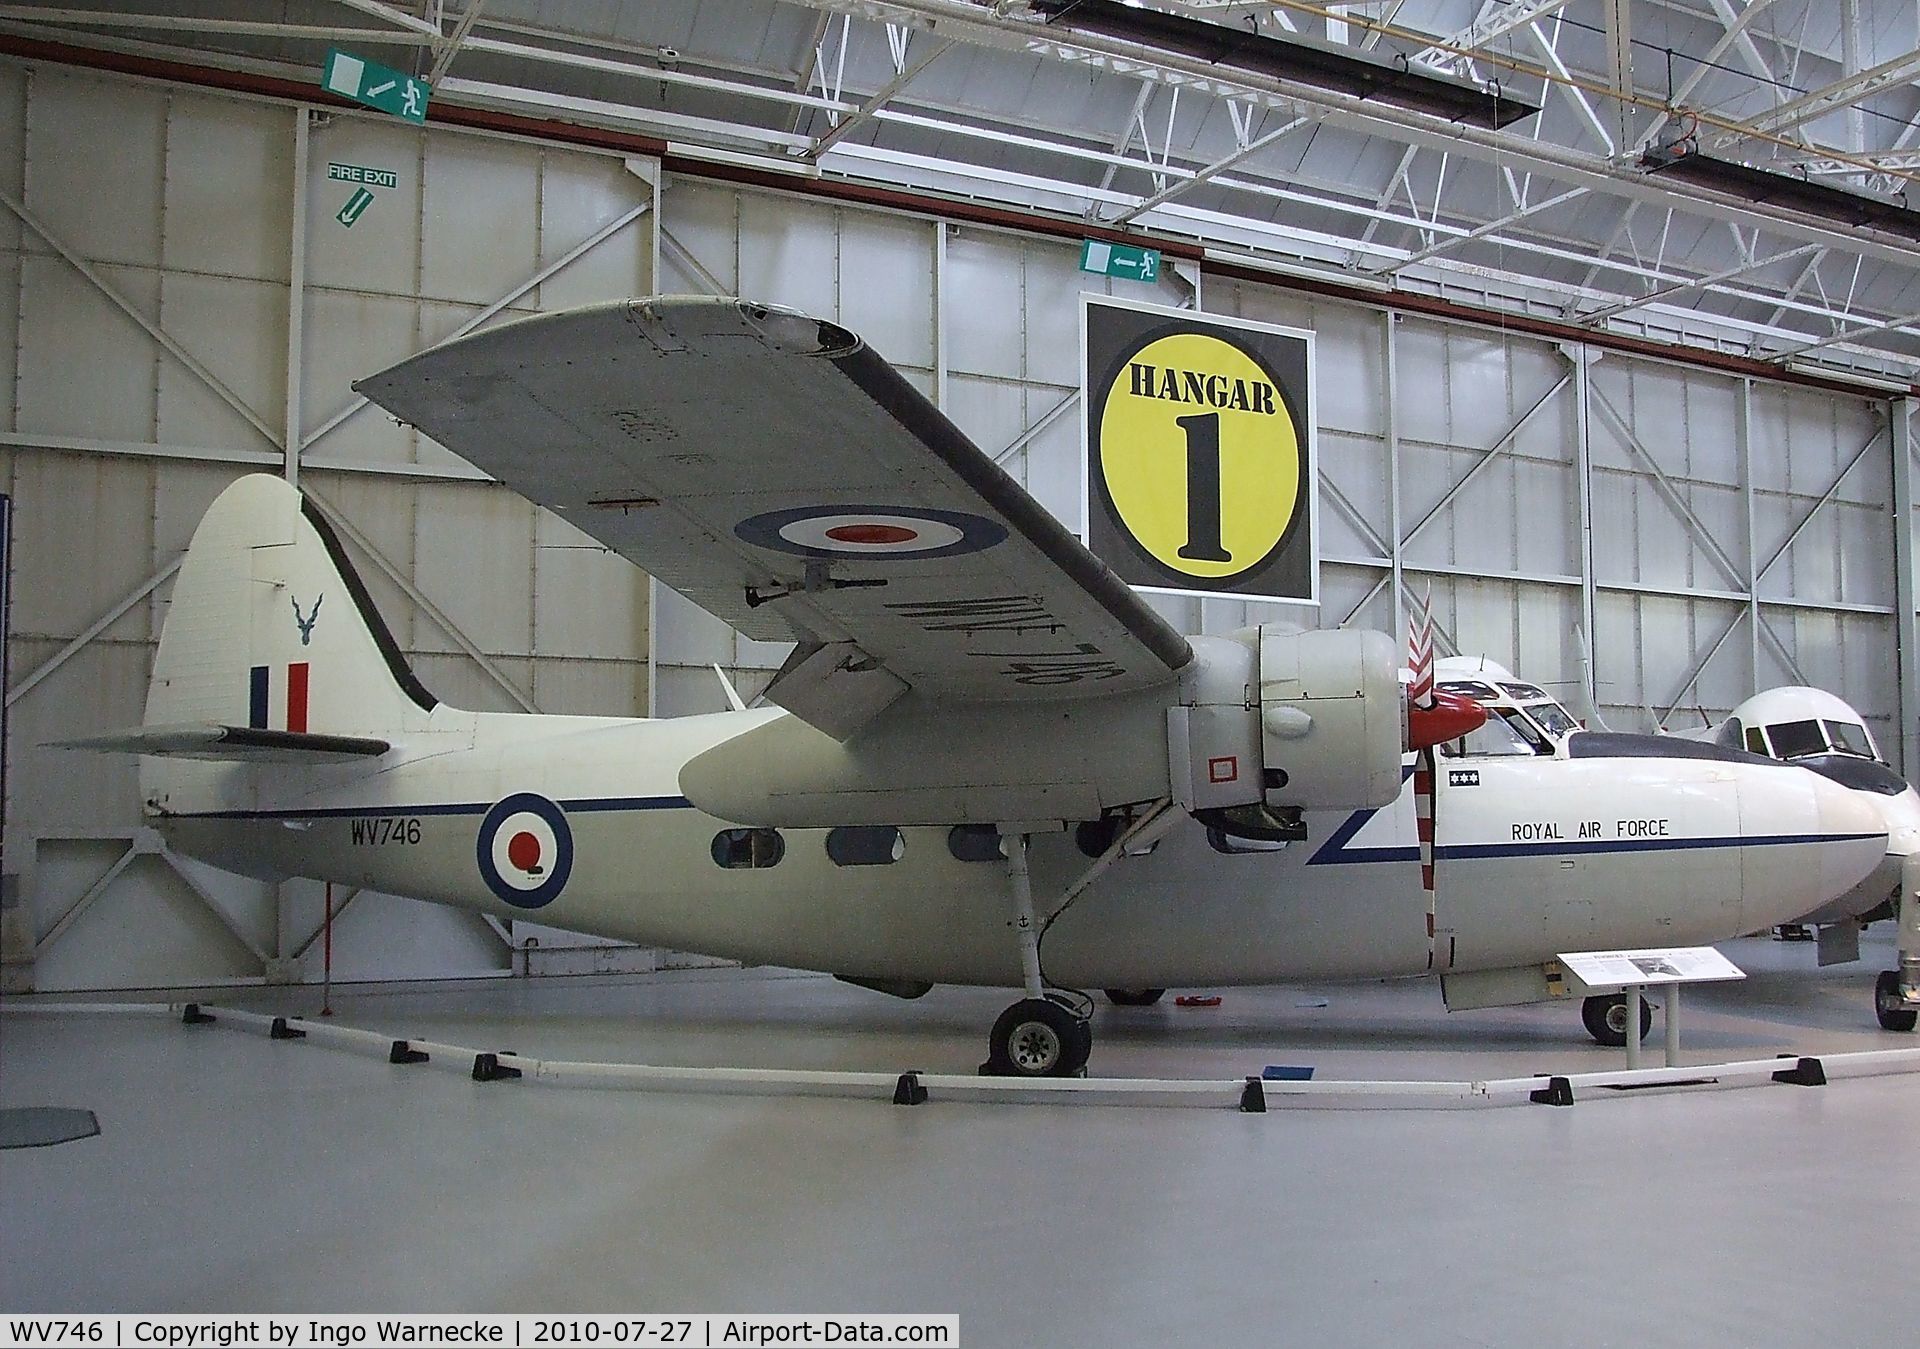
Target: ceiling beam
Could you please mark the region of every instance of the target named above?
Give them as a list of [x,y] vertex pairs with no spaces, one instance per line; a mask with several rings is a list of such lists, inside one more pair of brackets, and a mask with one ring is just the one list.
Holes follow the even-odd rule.
[[1522,220],[1587,195],[1588,189],[1574,188],[1476,227],[1463,234],[1439,241],[1383,268],[1367,269],[1379,275],[1395,274],[1404,269],[1459,246],[1494,234]]
[[1920,77],[1920,49],[1904,54],[1810,92],[1744,122],[1734,124],[1734,130],[1717,138],[1714,144],[1721,146],[1731,144],[1747,135],[1780,134],[1833,111],[1849,107],[1866,98]]
[[933,48],[919,61],[899,73],[890,81],[866,100],[854,111],[842,117],[838,124],[816,139],[805,157],[814,160],[859,126],[873,119],[879,110],[937,59],[955,45],[951,40],[935,38]]
[[[1679,109],[1685,108],[1695,88],[1713,71],[1719,58],[1744,35],[1746,29],[1774,0],[1749,0],[1745,8],[1726,25],[1722,36],[1695,68],[1669,96],[1669,108],[1658,115],[1646,133],[1651,144],[1658,133]],[[1753,58],[1758,59],[1757,48]]]
[[1477,22],[1444,38],[1437,44],[1413,53],[1408,60],[1453,72],[1470,60],[1468,53],[1566,7],[1572,0],[1512,0],[1502,8],[1487,14]]
[[443,37],[442,32],[437,25],[381,0],[335,0],[339,4],[384,21],[396,27],[429,37],[437,42]]
[[474,25],[481,15],[486,0],[468,0],[466,7],[437,54],[428,77],[428,83],[434,86],[438,85],[469,36]]
[[1126,224],[1245,160],[1261,150],[1310,122],[1309,118],[1300,116],[1269,132],[1262,134],[1237,150],[1198,169],[1191,176],[1171,183],[1154,195],[1144,199],[1112,219],[1111,224]]
[[1709,288],[1720,282],[1785,261],[1823,251],[1821,245],[1808,244],[1762,258],[1749,259],[1720,271],[1650,292],[1641,297],[1625,300],[1579,316],[1579,321],[1588,326],[1598,325],[1618,314],[1653,303],[1666,301],[1697,290]]
[[371,28],[282,23],[269,20],[222,19],[185,15],[109,11],[86,8],[51,8],[34,5],[0,4],[0,20],[52,25],[78,25],[97,28],[163,31],[184,29],[198,32],[344,43],[391,44],[426,47],[436,39],[424,33]]

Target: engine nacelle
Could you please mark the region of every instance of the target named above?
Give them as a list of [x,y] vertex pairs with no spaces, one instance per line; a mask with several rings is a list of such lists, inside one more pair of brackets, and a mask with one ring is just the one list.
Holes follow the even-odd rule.
[[1192,637],[1196,660],[1183,681],[1180,705],[1169,710],[1169,770],[1174,799],[1191,811],[1215,811],[1257,806],[1320,810],[1372,809],[1390,804],[1400,794],[1405,712],[1394,643],[1383,633],[1339,630],[1300,632],[1267,625],[1225,637]]
[[1398,677],[1398,649],[1386,634],[1373,631],[1331,630],[1293,633],[1265,625],[1258,629],[1261,723],[1266,805],[1318,810],[1379,808],[1391,804],[1401,793],[1406,704]]

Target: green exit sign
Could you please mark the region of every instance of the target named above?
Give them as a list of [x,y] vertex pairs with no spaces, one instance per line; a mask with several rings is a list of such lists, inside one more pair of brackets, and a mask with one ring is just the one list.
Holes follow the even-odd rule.
[[1083,242],[1080,267],[1083,272],[1149,282],[1157,280],[1163,254],[1159,250],[1089,239]]
[[425,81],[408,74],[336,49],[328,50],[321,86],[328,91],[362,104],[417,123],[424,123],[431,88]]
[[332,161],[328,165],[328,180],[357,184],[369,187],[396,188],[398,184],[397,173],[389,170]]

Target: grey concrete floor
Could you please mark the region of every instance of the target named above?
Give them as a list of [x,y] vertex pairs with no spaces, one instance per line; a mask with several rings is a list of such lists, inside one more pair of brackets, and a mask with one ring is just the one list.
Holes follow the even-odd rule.
[[[1123,1345],[1864,1344],[1910,1334],[1920,1315],[1906,1232],[1920,1194],[1919,1076],[1587,1101],[1571,1109],[1284,1111],[936,1104],[912,1111],[867,1101],[686,1096],[496,1084],[223,1030],[117,1016],[0,1016],[0,1105],[77,1105],[99,1113],[101,1136],[52,1148],[0,1153],[0,1307],[6,1310],[957,1311],[964,1344],[1023,1346],[1063,1340]],[[344,1023],[567,1058],[968,1071],[1005,993],[943,989],[909,1005],[817,978],[708,973],[335,992]],[[1429,984],[1228,991],[1220,1009],[1102,1009],[1094,1065],[1101,1074],[1217,1076],[1311,1063],[1321,1076],[1470,1078],[1615,1066],[1620,1054],[1590,1045],[1567,1007],[1445,1015]],[[1867,990],[1889,952],[1872,941],[1861,964],[1814,972],[1811,949],[1750,940],[1726,949],[1754,978],[1692,995],[1686,1023],[1689,1061],[1917,1044],[1875,1028]],[[225,994],[238,1005],[311,1014],[312,989]]]

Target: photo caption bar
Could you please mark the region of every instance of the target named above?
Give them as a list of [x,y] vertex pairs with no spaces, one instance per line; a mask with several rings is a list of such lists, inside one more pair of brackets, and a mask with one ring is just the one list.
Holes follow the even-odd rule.
[[390,1346],[502,1346],[508,1349],[538,1349],[542,1346],[686,1346],[885,1345],[958,1346],[958,1315],[775,1314],[644,1316],[600,1315],[203,1315],[31,1315],[0,1318],[5,1346],[78,1346],[88,1349],[380,1349]]

